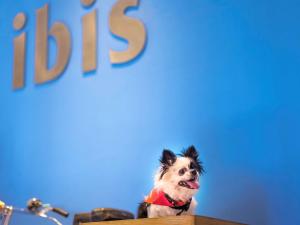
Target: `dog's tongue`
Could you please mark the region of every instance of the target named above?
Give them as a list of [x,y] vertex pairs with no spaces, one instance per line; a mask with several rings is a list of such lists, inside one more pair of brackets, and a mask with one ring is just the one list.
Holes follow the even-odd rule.
[[190,188],[194,189],[198,189],[199,187],[199,183],[196,181],[187,181],[187,183],[190,187]]

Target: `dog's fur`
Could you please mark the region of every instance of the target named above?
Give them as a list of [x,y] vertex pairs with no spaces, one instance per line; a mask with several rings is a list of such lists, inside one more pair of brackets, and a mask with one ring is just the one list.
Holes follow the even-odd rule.
[[180,211],[179,209],[175,209],[168,206],[165,206],[153,204],[149,204],[144,202],[140,204],[138,211],[138,218],[148,218],[169,216],[180,215],[193,215],[196,205],[196,201],[193,197],[198,190],[199,186],[199,177],[204,171],[202,164],[199,160],[197,151],[194,146],[191,146],[185,150],[177,157],[172,151],[168,150],[164,150],[162,156],[160,160],[161,164],[155,176],[154,183],[154,188],[162,191],[173,199],[173,200],[187,202],[191,200],[190,204],[188,209]]

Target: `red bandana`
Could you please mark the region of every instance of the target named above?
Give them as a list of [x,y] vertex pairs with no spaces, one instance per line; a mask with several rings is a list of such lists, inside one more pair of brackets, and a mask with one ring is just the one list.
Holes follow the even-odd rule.
[[162,191],[157,189],[153,189],[149,195],[145,198],[144,202],[146,203],[159,205],[173,207],[179,207],[183,206],[187,204],[187,202],[179,201],[174,200],[172,199]]

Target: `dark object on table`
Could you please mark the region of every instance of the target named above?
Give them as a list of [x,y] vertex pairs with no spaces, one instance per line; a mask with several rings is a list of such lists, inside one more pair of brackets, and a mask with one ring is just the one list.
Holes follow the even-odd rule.
[[127,211],[114,209],[110,208],[97,208],[93,210],[91,214],[92,216],[92,220],[93,222],[104,221],[121,220],[130,219],[134,219],[134,215],[131,213]]
[[91,217],[91,213],[79,213],[74,215],[73,225],[80,225],[78,224],[83,223],[92,222]]
[[75,214],[74,218],[73,225],[79,225],[79,223],[94,222],[106,221],[123,220],[130,219],[134,219],[134,215],[131,213],[127,211],[109,208],[96,208],[90,213],[83,213]]

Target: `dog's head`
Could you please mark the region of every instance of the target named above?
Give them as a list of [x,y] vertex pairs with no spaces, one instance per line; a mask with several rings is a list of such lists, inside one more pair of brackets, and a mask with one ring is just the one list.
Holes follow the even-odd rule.
[[155,186],[161,189],[166,193],[171,196],[175,199],[187,200],[191,198],[195,194],[199,188],[199,177],[204,171],[202,164],[199,160],[199,157],[197,151],[194,146],[190,146],[190,147],[183,151],[181,155],[176,156],[172,151],[168,150],[164,150],[160,160],[161,164],[159,170],[156,175],[155,180]]

